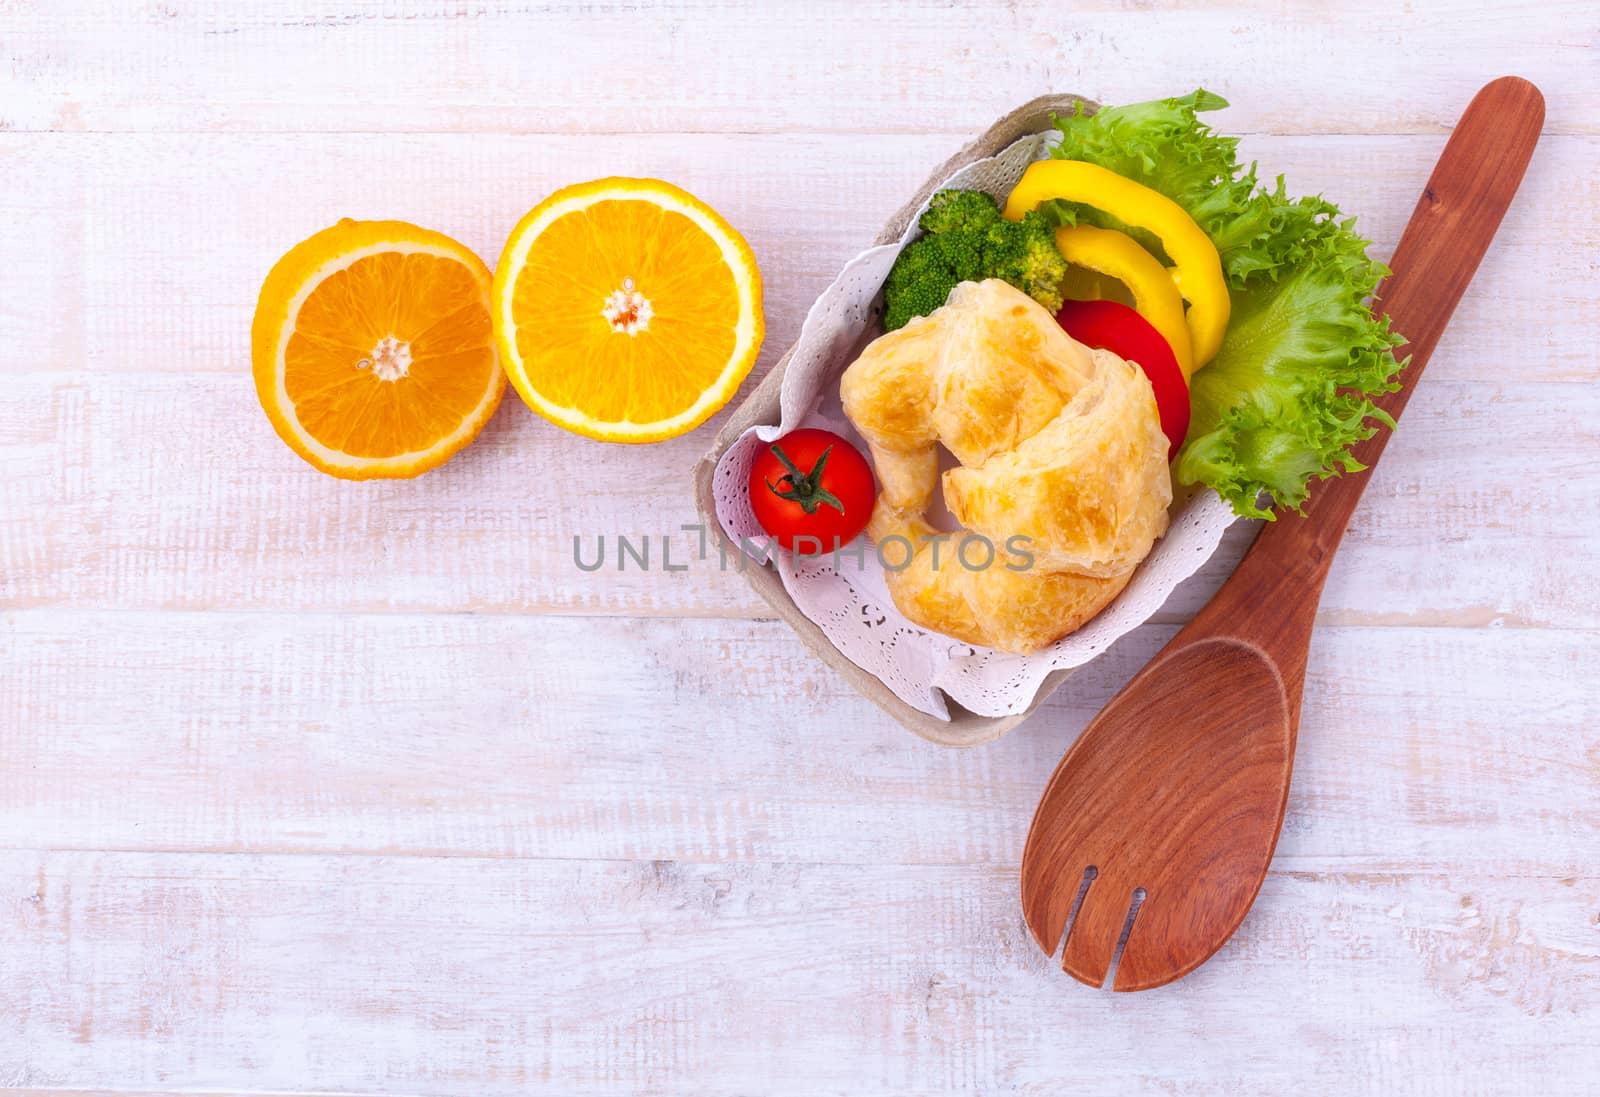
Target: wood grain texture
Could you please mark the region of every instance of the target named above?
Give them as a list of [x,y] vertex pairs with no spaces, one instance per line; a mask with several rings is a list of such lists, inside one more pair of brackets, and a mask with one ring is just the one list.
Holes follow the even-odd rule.
[[1064,10],[1047,5],[883,0],[535,3],[512,0],[348,0],[319,6],[284,0],[194,3],[99,0],[14,0],[9,6],[14,57],[0,86],[0,129],[385,131],[482,130],[501,132],[975,132],[1012,107],[1046,91],[1077,88],[1113,103],[1149,97],[1153,80],[1203,86],[1250,104],[1234,129],[1247,132],[1443,133],[1460,111],[1456,92],[1501,72],[1520,72],[1551,90],[1553,131],[1600,133],[1600,93],[1592,69],[1600,16],[1586,0],[1485,6],[1470,0],[1434,0],[1400,5],[1354,0],[1334,6],[1242,1],[1161,5],[1144,0],[1091,0]]
[[[999,742],[973,751],[941,751],[906,734],[824,667],[795,660],[789,630],[773,621],[251,613],[111,613],[35,610],[0,617],[0,725],[6,729],[7,780],[0,782],[0,843],[15,848],[41,848],[708,861],[1014,865],[1050,768],[1090,718],[1175,631],[1157,626],[1135,632],[1068,682],[1037,718]],[[1415,870],[1561,876],[1585,873],[1600,838],[1600,703],[1593,688],[1599,632],[1522,629],[1328,628],[1314,634],[1297,777],[1278,864],[1299,871]]]
[[6,1080],[20,1087],[208,1090],[247,1076],[261,1090],[462,1094],[697,1094],[1011,1091],[1025,1094],[1182,1093],[1281,1094],[1299,1082],[1311,1047],[1321,1076],[1357,1078],[1384,1091],[1434,1095],[1499,1092],[1506,1078],[1550,1094],[1585,1095],[1595,1065],[1593,982],[1600,974],[1594,911],[1600,907],[1600,880],[1509,880],[1488,875],[1274,874],[1239,942],[1189,981],[1140,997],[1093,995],[1060,976],[1030,942],[1017,914],[1013,867],[759,865],[16,852],[0,856],[0,922],[13,945],[0,995],[0,1039],[32,1053]]
[[[1600,343],[1600,17],[1589,3],[1221,4],[800,3],[387,0],[0,0],[0,1068],[0,1092],[43,1094],[953,1093],[1277,1095],[1324,1078],[1330,1091],[1438,1095],[1587,1093],[1600,1070],[1597,696],[1600,544],[1587,517],[1597,493],[1593,347]],[[316,477],[271,438],[244,377],[248,321],[264,271],[295,240],[343,215],[405,217],[456,235],[492,261],[515,218],[558,184],[617,171],[668,176],[712,201],[751,239],[766,274],[770,349],[791,342],[812,299],[929,170],[1005,109],[1063,87],[1125,101],[1206,84],[1236,102],[1218,121],[1265,170],[1346,205],[1388,255],[1466,90],[1505,70],[1535,78],[1552,108],[1524,196],[1440,348],[1331,574],[1313,644],[1297,778],[1277,862],[1245,931],[1196,978],[1129,1004],[1052,976],[1026,936],[1014,893],[1022,837],[1049,763],[1222,579],[1247,529],[1161,615],[1071,682],[1039,719],[981,751],[944,753],[906,736],[797,650],[733,577],[706,570],[586,576],[569,564],[572,533],[668,533],[693,513],[685,476],[709,432],[646,452],[588,447],[508,404],[476,447],[422,481],[365,491]],[[536,491],[541,476],[577,465],[582,490]]]

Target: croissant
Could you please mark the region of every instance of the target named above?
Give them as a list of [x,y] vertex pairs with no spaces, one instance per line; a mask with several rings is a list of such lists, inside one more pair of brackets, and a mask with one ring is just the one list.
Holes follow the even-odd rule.
[[[1068,336],[1040,304],[1001,280],[959,284],[943,307],[869,344],[840,380],[844,410],[870,448],[881,488],[868,530],[886,564],[886,582],[895,604],[911,621],[967,642],[1021,654],[1036,651],[1083,625],[1119,594],[1165,529],[1172,495],[1166,451],[1153,390],[1142,370],[1109,351],[1089,349]],[[943,503],[962,528],[945,537],[926,517],[940,483],[939,446],[960,462],[942,475]],[[887,547],[896,539],[905,542],[904,565]]]

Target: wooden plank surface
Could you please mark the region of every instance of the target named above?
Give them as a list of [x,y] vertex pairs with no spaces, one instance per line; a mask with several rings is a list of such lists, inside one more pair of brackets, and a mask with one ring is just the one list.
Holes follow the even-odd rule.
[[583,132],[973,132],[1016,104],[1047,91],[1078,91],[1125,103],[1149,96],[1153,79],[1201,85],[1242,101],[1238,132],[1443,133],[1461,109],[1456,92],[1501,71],[1525,72],[1563,94],[1552,98],[1548,118],[1552,132],[1600,133],[1600,89],[1592,78],[1597,15],[1588,0],[1489,5],[1470,0],[1296,4],[1257,0],[1162,5],[1143,0],[1091,0],[1065,8],[1029,3],[903,3],[898,0],[811,0],[525,3],[514,0],[346,0],[317,6],[294,0],[119,2],[112,0],[10,0],[12,62],[0,92],[0,129],[191,130]]
[[1050,968],[1017,915],[1012,867],[783,865],[23,852],[0,854],[9,935],[30,944],[10,966],[4,1023],[39,1050],[14,1085],[225,1090],[228,1078],[251,1077],[263,1090],[459,1094],[789,1094],[984,1090],[1000,1077],[1018,1094],[1284,1093],[1303,1084],[1309,1046],[1322,1077],[1359,1077],[1384,1091],[1436,1095],[1503,1092],[1495,1078],[1561,1095],[1587,1094],[1593,1029],[1584,1027],[1600,965],[1594,938],[1600,879],[1274,872],[1239,937],[1216,961],[1169,989],[1133,997],[1091,994]]
[[[1600,544],[1600,400],[1594,385],[1600,310],[1600,12],[1591,3],[1080,3],[393,0],[0,0],[0,1094],[948,1094],[1590,1094],[1600,1082]],[[1004,109],[1047,90],[1133,100],[1205,85],[1235,101],[1217,121],[1267,173],[1345,205],[1387,256],[1456,114],[1479,83],[1509,71],[1545,89],[1549,124],[1522,193],[1440,348],[1356,518],[1322,601],[1288,824],[1259,904],[1223,954],[1178,985],[1134,998],[1092,993],[1059,975],[1027,939],[1014,892],[1022,841],[1041,784],[1074,734],[1221,580],[1251,535],[1245,525],[1155,619],[1085,670],[1008,739],[963,753],[912,739],[800,651],[736,576],[699,561],[686,572],[579,572],[572,537],[670,535],[691,556],[689,470],[710,432],[642,449],[595,446],[546,426],[511,397],[479,443],[440,471],[410,483],[345,485],[310,472],[265,427],[248,380],[248,322],[263,273],[289,244],[341,216],[406,218],[452,233],[492,262],[516,217],[556,185],[609,173],[659,174],[709,199],[752,240],[766,279],[769,340],[755,378],[797,334],[809,303],[930,169]]]
[[[381,615],[26,611],[0,622],[0,658],[18,686],[2,709],[11,777],[0,789],[0,835],[9,846],[54,848],[704,861],[1015,865],[1034,805],[1061,751],[1107,699],[1174,631],[1173,626],[1142,629],[1085,669],[1019,732],[984,750],[944,751],[908,736],[822,665],[795,664],[786,627],[771,621]],[[1600,842],[1600,727],[1592,726],[1594,630],[1327,628],[1316,633],[1291,811],[1276,864],[1287,869],[1583,874]],[[1512,666],[1524,690],[1511,697],[1500,681]]]

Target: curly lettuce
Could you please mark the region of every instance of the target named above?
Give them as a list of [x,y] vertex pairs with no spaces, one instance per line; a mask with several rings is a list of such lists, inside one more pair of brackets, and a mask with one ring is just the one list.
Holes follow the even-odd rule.
[[[1191,427],[1173,470],[1179,482],[1212,486],[1242,516],[1272,519],[1274,508],[1302,511],[1311,481],[1361,469],[1350,448],[1392,421],[1371,398],[1394,389],[1400,364],[1391,350],[1404,342],[1367,304],[1388,268],[1367,256],[1369,244],[1333,204],[1320,197],[1289,198],[1281,176],[1271,188],[1258,183],[1255,165],[1241,166],[1235,153],[1239,139],[1219,136],[1196,117],[1228,105],[1218,95],[1201,90],[1183,97],[1057,116],[1053,157],[1093,162],[1168,195],[1191,215],[1217,246],[1230,288],[1233,314],[1217,357],[1191,378]],[[1106,222],[1099,211],[1057,202],[1045,214],[1057,223]]]

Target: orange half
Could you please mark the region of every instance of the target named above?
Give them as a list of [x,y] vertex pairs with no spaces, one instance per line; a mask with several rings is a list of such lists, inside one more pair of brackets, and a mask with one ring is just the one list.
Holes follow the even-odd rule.
[[498,406],[506,384],[493,337],[490,304],[491,275],[483,262],[467,248],[442,234],[398,221],[358,222],[346,219],[296,245],[274,266],[261,290],[252,330],[253,373],[259,399],[279,436],[299,455],[321,471],[346,479],[413,477],[438,466],[476,437]]
[[657,441],[693,430],[728,402],[753,366],[764,336],[761,278],[752,251],[742,237],[709,206],[676,186],[658,180],[611,178],[567,187],[553,194],[523,217],[506,244],[494,277],[494,326],[502,361],[514,387],[534,411],[566,429],[601,440],[636,443]]

